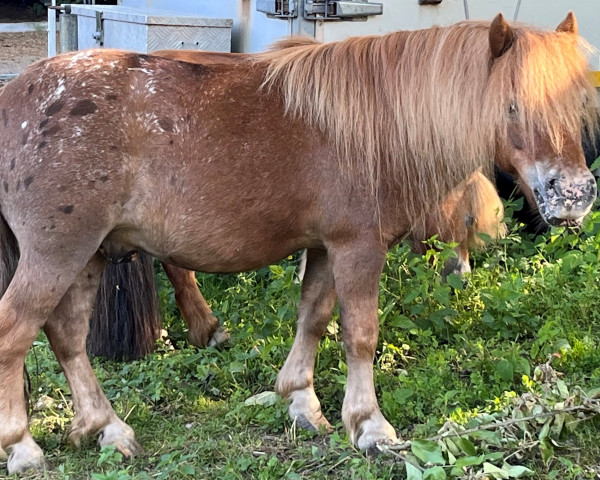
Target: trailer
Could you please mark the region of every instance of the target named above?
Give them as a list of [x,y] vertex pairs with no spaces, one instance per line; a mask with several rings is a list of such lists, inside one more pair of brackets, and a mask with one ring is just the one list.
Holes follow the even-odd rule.
[[[66,10],[77,17],[77,33],[71,32],[77,39],[77,49],[106,46],[144,51],[160,48],[203,49],[249,53],[262,51],[273,42],[290,35],[310,36],[324,42],[340,40],[349,36],[382,34],[397,30],[426,28],[436,25],[445,25],[468,19],[490,19],[499,12],[509,19],[553,29],[571,9],[578,19],[580,34],[594,47],[590,60],[597,81],[600,86],[600,10],[596,0],[455,0],[303,0],[118,0],[117,6],[73,5]],[[219,37],[219,42],[203,41],[214,36]],[[145,43],[140,37],[150,36],[153,40]],[[203,26],[221,29],[219,33]],[[229,40],[224,40],[227,35],[226,29],[230,31]],[[188,33],[196,27],[195,36]]]

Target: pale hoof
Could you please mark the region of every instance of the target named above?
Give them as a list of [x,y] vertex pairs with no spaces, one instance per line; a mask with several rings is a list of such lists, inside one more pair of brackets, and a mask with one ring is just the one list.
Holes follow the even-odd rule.
[[381,413],[377,412],[373,417],[363,421],[356,431],[350,433],[351,439],[353,444],[360,449],[372,451],[379,445],[390,445],[397,444],[399,441],[396,435],[395,429],[387,422]]
[[98,442],[101,447],[109,446],[113,446],[126,458],[134,457],[142,452],[142,447],[135,439],[135,435],[133,429],[122,421],[120,421],[107,425],[99,436]]
[[300,428],[310,431],[319,431],[324,429],[327,433],[333,430],[330,424],[326,418],[322,413],[320,404],[312,389],[307,388],[303,390],[297,390],[291,393],[288,397],[291,401],[288,409],[290,416]]
[[11,452],[7,462],[7,469],[9,474],[22,473],[28,470],[43,470],[46,468],[46,464],[43,452],[31,437],[26,437],[26,439],[12,446]]
[[217,347],[229,342],[230,338],[230,334],[225,328],[221,326],[213,333],[209,341],[208,346],[211,347]]
[[319,431],[323,430],[328,433],[331,433],[333,430],[330,424],[327,419],[323,416],[321,412],[316,415],[312,415],[308,416],[304,414],[298,415],[294,417],[297,426],[305,430],[310,431]]

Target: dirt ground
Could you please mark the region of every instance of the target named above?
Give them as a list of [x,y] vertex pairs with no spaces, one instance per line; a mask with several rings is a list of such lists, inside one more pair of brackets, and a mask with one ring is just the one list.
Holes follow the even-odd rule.
[[[7,74],[16,74],[20,73],[30,64],[42,58],[47,57],[47,31],[38,31],[36,32],[10,33],[0,33],[0,75]],[[0,6],[0,23],[28,22],[43,21],[47,18],[45,12],[38,16],[32,7],[24,8],[14,5],[5,5]]]
[[38,32],[10,33],[0,33],[0,74],[14,74],[22,72],[27,66],[37,60],[47,57],[47,32],[42,31]]

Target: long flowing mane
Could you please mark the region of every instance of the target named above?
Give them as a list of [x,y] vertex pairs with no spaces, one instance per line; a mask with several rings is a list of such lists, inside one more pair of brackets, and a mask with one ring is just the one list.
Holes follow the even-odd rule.
[[556,150],[560,151],[564,128],[573,133],[581,128],[581,119],[591,121],[590,105],[584,107],[582,97],[586,92],[591,104],[597,97],[587,77],[587,61],[581,41],[571,34],[536,30],[523,25],[514,26],[515,42],[505,54],[493,62],[488,39],[490,22],[463,22],[452,26],[413,31],[402,31],[382,36],[358,37],[339,42],[321,44],[313,42],[264,54],[261,59],[269,63],[264,85],[283,94],[287,110],[324,131],[335,144],[346,171],[361,179],[376,193],[385,182],[398,182],[404,186],[406,204],[415,216],[442,199],[446,193],[480,166],[488,171],[494,154],[495,134],[506,135],[509,105],[518,104],[520,121],[532,132],[533,125],[549,134]]

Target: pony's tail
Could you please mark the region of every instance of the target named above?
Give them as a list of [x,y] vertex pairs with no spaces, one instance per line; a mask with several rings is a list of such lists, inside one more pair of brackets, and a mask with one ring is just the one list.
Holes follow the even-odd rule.
[[154,350],[156,341],[159,336],[162,324],[152,258],[147,254],[140,252],[137,261],[113,265],[109,264],[104,272],[98,292],[90,324],[90,329],[87,340],[87,354],[120,361],[141,358]]
[[14,275],[19,259],[19,247],[15,236],[2,215],[0,215],[0,296],[4,295]]

